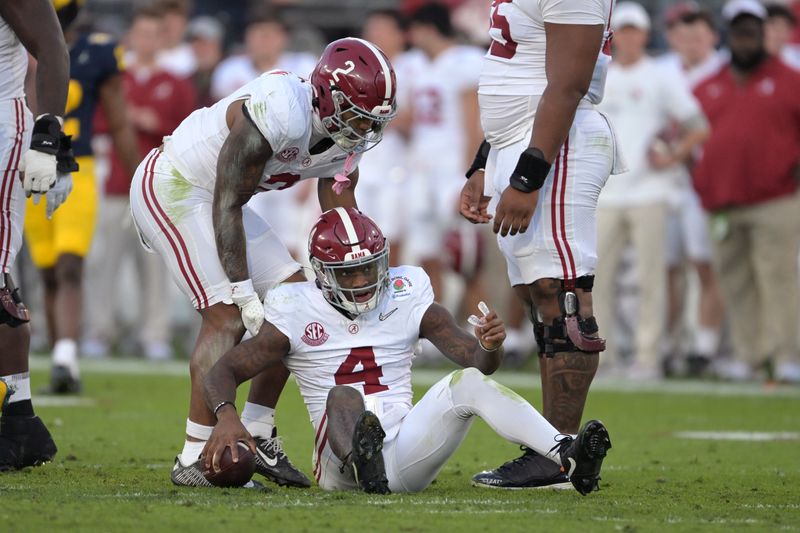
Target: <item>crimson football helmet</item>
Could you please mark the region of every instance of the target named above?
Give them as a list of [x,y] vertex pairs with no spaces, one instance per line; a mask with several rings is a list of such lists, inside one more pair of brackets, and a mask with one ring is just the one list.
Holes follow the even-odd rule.
[[388,267],[389,245],[378,226],[368,217],[356,209],[338,207],[322,214],[313,228],[309,238],[310,261],[318,282],[326,299],[334,306],[352,315],[358,315],[375,309],[388,282]]
[[[396,76],[388,57],[375,45],[365,40],[354,38],[345,38],[334,41],[327,46],[311,75],[311,83],[315,93],[315,106],[324,127],[334,142],[347,152],[363,152],[373,147],[381,140],[385,126],[396,116]],[[370,120],[371,126],[365,133],[354,125],[364,119]]]

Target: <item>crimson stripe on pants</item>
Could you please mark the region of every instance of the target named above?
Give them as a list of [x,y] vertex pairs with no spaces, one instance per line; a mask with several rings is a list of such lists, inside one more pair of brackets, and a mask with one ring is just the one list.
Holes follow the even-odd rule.
[[570,278],[565,277],[565,281],[570,280],[570,288],[576,277],[576,272],[574,259],[570,245],[567,236],[566,229],[565,214],[566,210],[565,205],[565,195],[567,186],[569,147],[569,135],[565,140],[563,148],[564,154],[563,159],[562,172],[561,205],[560,203],[561,226],[561,235],[566,252],[569,260],[570,272]]
[[[207,299],[197,276],[190,262],[185,244],[177,229],[165,213],[157,201],[153,184],[155,164],[159,156],[158,151],[150,154],[146,164],[142,184],[142,191],[145,202],[151,214],[166,237],[174,253],[181,271],[200,308],[204,307],[204,303],[207,303]],[[152,197],[152,201],[148,196],[148,192]],[[176,244],[176,240],[180,243],[180,247]],[[199,288],[199,292],[195,287],[195,283]],[[188,265],[189,269],[185,267],[184,262]],[[174,233],[169,232],[171,227]],[[188,274],[190,270],[193,277]],[[185,256],[181,254],[181,250]]]
[[562,166],[561,161],[563,154],[563,150],[560,150],[556,159],[553,184],[551,192],[551,225],[554,242],[561,262],[564,280],[568,275],[567,267],[565,258],[558,235],[558,226],[557,213],[559,212],[557,208],[558,194],[558,188]]
[[[321,448],[319,445],[320,440],[320,436],[323,432],[323,429],[326,425],[327,412],[323,412],[323,417],[321,418],[320,423],[315,436],[315,441],[314,443],[317,454],[317,459],[313,474],[318,481],[317,470],[321,468],[320,464],[321,460]],[[327,430],[325,427],[325,436],[327,436]]]
[[4,272],[8,265],[13,231],[10,207],[14,188],[15,172],[18,167],[22,151],[22,144],[24,124],[24,110],[21,98],[14,99],[16,132],[14,144],[10,153],[7,168],[5,168],[0,195],[0,245],[5,251],[0,259],[0,272]]

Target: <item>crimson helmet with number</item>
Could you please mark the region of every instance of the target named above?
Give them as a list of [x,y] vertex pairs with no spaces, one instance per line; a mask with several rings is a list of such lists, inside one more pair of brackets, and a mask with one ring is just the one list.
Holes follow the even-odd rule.
[[[356,38],[345,38],[334,41],[327,46],[311,75],[311,83],[315,92],[315,106],[324,127],[336,144],[346,151],[363,152],[373,147],[381,140],[385,126],[396,116],[396,79],[394,70],[387,56],[376,46],[368,41]],[[372,122],[371,128],[364,133],[353,127],[353,122],[364,118]]]
[[[333,305],[352,315],[358,315],[375,309],[388,282],[388,264],[389,244],[374,221],[356,209],[338,207],[322,214],[311,231],[309,242],[310,261],[318,282],[327,300]],[[359,286],[341,286],[346,280]]]

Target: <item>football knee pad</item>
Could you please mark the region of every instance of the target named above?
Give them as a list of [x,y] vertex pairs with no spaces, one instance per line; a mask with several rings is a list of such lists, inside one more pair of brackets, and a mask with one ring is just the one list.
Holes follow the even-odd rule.
[[19,291],[14,285],[10,274],[1,274],[3,283],[0,289],[0,324],[5,324],[11,327],[17,327],[30,321],[30,315],[28,310],[22,301]]
[[[605,340],[597,336],[599,329],[595,317],[581,317],[579,313],[579,301],[577,296],[573,291],[563,290],[559,295],[559,304],[562,315],[554,319],[551,325],[544,324],[538,317],[534,318],[534,331],[539,349],[540,356],[552,357],[557,353],[572,352],[595,353],[605,350]],[[577,279],[575,286],[588,292],[592,290],[593,276],[585,276]]]

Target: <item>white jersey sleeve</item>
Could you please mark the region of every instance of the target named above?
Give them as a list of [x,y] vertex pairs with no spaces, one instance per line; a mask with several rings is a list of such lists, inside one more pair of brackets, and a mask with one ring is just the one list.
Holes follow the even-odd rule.
[[258,79],[260,87],[251,94],[239,96],[246,97],[245,106],[252,121],[270,145],[274,153],[278,153],[292,146],[301,145],[308,133],[308,125],[306,121],[292,120],[300,114],[306,114],[302,111],[306,107],[303,95],[294,90],[295,86],[291,83],[293,74],[277,75],[263,75]]

